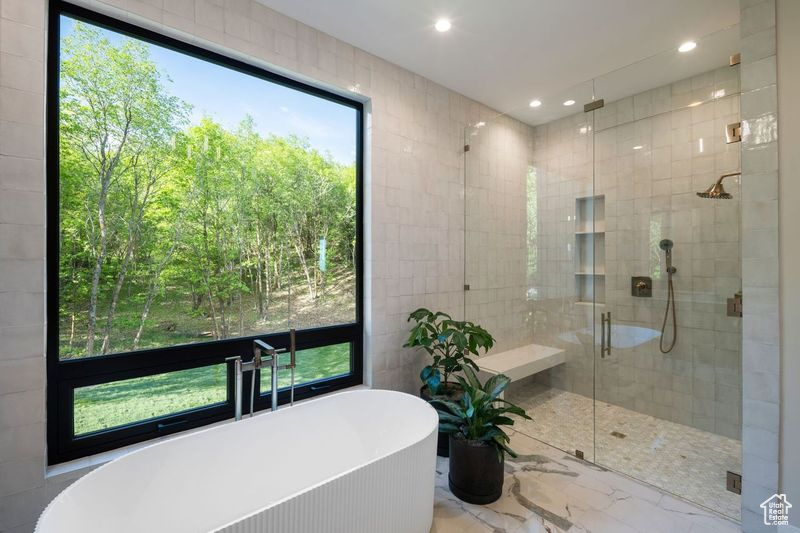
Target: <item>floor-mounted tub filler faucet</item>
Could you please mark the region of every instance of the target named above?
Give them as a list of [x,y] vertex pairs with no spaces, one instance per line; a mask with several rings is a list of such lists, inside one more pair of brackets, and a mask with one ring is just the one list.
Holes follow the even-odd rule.
[[234,365],[235,385],[235,417],[237,421],[242,419],[242,399],[243,377],[244,372],[250,372],[250,405],[249,416],[253,417],[255,392],[255,371],[269,366],[271,374],[271,410],[275,412],[278,408],[278,370],[290,369],[291,373],[290,394],[290,405],[293,405],[294,399],[296,356],[296,330],[290,329],[290,363],[282,365],[279,364],[279,354],[285,352],[286,348],[277,349],[262,340],[254,339],[253,350],[253,359],[244,363],[241,356],[228,357],[225,361],[233,361]]

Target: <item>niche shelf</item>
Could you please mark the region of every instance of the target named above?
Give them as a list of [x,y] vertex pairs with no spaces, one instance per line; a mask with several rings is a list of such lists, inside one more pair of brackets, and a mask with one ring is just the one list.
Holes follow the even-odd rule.
[[604,195],[576,198],[575,211],[575,283],[577,303],[585,304],[594,302],[600,304],[605,303],[605,199]]

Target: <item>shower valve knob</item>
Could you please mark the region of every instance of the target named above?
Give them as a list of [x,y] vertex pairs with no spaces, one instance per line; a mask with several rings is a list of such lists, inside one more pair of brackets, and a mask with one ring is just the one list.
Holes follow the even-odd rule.
[[652,297],[652,280],[650,277],[642,276],[635,276],[631,278],[631,295],[634,297]]

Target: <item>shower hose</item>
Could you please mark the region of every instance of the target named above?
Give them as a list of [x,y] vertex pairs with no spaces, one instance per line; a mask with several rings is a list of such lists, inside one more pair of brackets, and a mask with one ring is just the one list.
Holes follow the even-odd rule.
[[[659,346],[661,353],[665,354],[671,352],[675,345],[677,338],[677,323],[675,302],[673,278],[673,272],[669,271],[672,267],[668,271],[668,285],[667,304],[661,330],[661,334]],[[670,313],[670,307],[672,310],[673,335],[672,340],[668,347],[665,348],[665,343],[664,341],[667,321]]]

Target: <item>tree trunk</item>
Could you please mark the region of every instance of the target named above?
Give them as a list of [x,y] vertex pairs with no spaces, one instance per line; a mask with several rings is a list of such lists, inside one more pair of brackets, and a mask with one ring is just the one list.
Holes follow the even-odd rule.
[[271,299],[272,289],[270,276],[271,244],[267,244],[264,248],[264,284],[266,291],[265,311],[262,320],[266,320],[268,316]]
[[309,295],[312,299],[316,299],[316,292],[315,283],[312,279],[311,273],[304,254],[302,246],[302,240],[297,229],[294,230],[295,238],[291,240],[301,265],[306,279]]
[[255,265],[256,273],[255,275],[256,281],[255,285],[257,297],[257,302],[258,316],[259,320],[263,320],[265,316],[264,303],[264,294],[261,257],[259,252],[262,246],[259,225],[256,224],[255,232],[256,234],[256,242]]
[[101,142],[101,153],[99,169],[100,183],[100,189],[98,201],[98,223],[100,230],[100,243],[93,271],[88,314],[88,321],[86,351],[87,356],[93,355],[96,326],[97,307],[100,279],[107,252],[107,245],[108,235],[106,221],[106,203],[112,178],[126,144],[132,119],[132,115],[129,109],[125,109],[126,120],[120,142],[113,156],[109,157],[106,149],[109,136],[107,132]]
[[[137,350],[140,341],[149,311],[154,299],[156,291],[158,287],[161,273],[168,263],[177,246],[180,234],[179,229],[176,229],[172,244],[162,260],[158,265],[152,277],[149,285],[148,292],[144,307],[140,317],[140,324],[134,339],[133,346],[133,350]],[[192,288],[193,310],[197,310],[194,306],[194,286],[192,283]]]
[[86,344],[86,356],[94,355],[94,345],[96,325],[97,309],[97,304],[101,274],[107,251],[107,236],[106,215],[105,211],[106,207],[106,203],[110,181],[110,176],[104,172],[101,177],[101,186],[100,195],[98,203],[98,223],[100,230],[100,241],[93,271],[89,302],[88,317],[87,339]]
[[238,292],[239,314],[239,336],[244,336],[244,313],[245,315],[243,300],[242,296],[242,292],[240,289]]
[[205,280],[206,292],[206,296],[210,310],[212,315],[212,319],[214,330],[214,335],[217,340],[222,338],[215,307],[214,308],[213,298],[210,287],[207,273],[206,272]]
[[276,290],[282,290],[282,272],[283,250],[283,246],[281,245],[278,250],[278,259],[274,262],[275,278],[275,286]]
[[70,331],[69,344],[70,350],[73,346],[75,330],[75,313],[71,311],[70,316]]
[[133,248],[134,244],[131,242],[126,250],[113,291],[112,296],[107,315],[106,327],[105,328],[101,353],[104,355],[107,354],[110,347],[110,340],[115,312],[119,297],[126,275],[130,260],[133,254]]
[[143,310],[140,317],[140,324],[133,342],[133,350],[137,350],[139,345],[147,317],[155,295],[157,283],[155,277],[151,282],[148,291],[148,293]]

